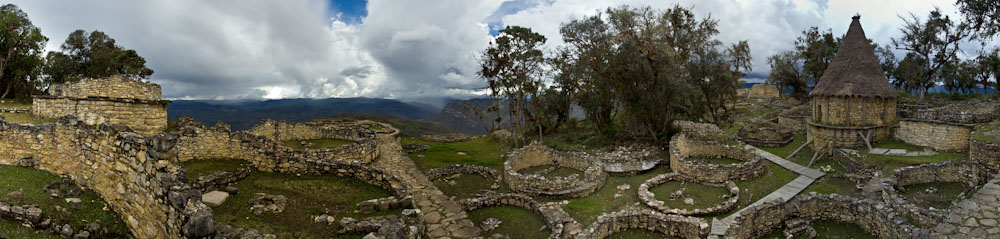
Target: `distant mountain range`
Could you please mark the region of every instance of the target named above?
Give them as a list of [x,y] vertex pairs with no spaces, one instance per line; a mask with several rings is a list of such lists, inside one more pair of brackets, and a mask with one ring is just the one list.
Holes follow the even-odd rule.
[[178,100],[170,103],[167,110],[169,119],[174,119],[188,115],[192,116],[195,120],[209,125],[219,121],[229,124],[233,130],[245,130],[255,125],[262,120],[267,118],[292,122],[303,122],[318,118],[347,113],[366,114],[377,114],[397,117],[408,120],[415,120],[427,117],[438,113],[439,109],[433,106],[416,103],[405,103],[400,101],[388,99],[358,98],[330,98],[326,99],[289,99],[258,101],[228,101]]

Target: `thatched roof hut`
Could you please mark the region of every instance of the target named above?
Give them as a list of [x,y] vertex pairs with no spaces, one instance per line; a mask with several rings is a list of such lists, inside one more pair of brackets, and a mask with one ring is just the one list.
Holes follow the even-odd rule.
[[885,76],[877,58],[874,53],[873,47],[867,39],[859,21],[860,16],[855,16],[837,53],[834,60],[825,71],[820,80],[811,92],[810,96],[868,97],[885,98],[897,98],[898,94],[892,87]]

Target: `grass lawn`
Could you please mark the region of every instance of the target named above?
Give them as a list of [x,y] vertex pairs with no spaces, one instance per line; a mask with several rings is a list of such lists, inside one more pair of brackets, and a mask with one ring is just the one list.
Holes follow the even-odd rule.
[[[728,194],[728,189],[721,187],[712,187],[694,183],[684,183],[673,181],[668,181],[649,190],[655,195],[655,198],[664,202],[667,207],[690,210],[697,209],[705,209],[716,205],[724,201],[721,197]],[[686,188],[682,196],[671,201],[670,194],[682,188]],[[684,202],[684,198],[690,198],[694,199],[694,205],[689,205]]]
[[[901,193],[908,198],[915,198],[920,200],[912,200],[910,201],[924,207],[933,207],[939,209],[945,209],[950,208],[952,201],[959,200],[958,195],[964,191],[969,189],[968,185],[964,183],[952,182],[934,182],[932,183],[926,183],[910,185],[905,187],[905,192]],[[931,187],[937,188],[937,192],[933,193],[926,193],[925,190]]]
[[236,172],[245,161],[241,160],[213,159],[215,160],[189,160],[183,163],[183,167],[187,174],[188,180],[194,181],[203,176],[216,172]]
[[1000,129],[1000,121],[994,121],[994,122],[977,126],[975,130],[972,133],[972,138],[977,140],[994,144],[1000,144],[1000,136],[997,135],[999,134],[987,135],[987,132],[994,132]]
[[[458,199],[472,198],[473,197],[482,190],[489,190],[494,181],[486,179],[478,175],[464,174],[459,174],[459,176],[448,180],[453,182],[455,184],[448,183],[444,180],[439,178],[434,181],[435,186],[446,195],[454,197]],[[448,178],[451,175],[447,175],[442,178]]]
[[[817,233],[817,239],[875,239],[877,237],[869,233],[856,224],[826,220],[812,221],[811,224]],[[760,238],[771,239],[784,239],[783,230],[779,228]]]
[[[486,137],[477,137],[465,142],[449,143],[439,143],[410,138],[401,139],[403,144],[425,144],[431,146],[427,151],[410,154],[408,155],[416,164],[420,170],[425,171],[429,169],[455,164],[467,164],[485,166],[503,171],[503,163],[505,159],[501,158],[500,145]],[[459,151],[467,155],[458,155]],[[417,157],[424,154],[424,158]]]
[[741,191],[739,201],[738,199],[736,209],[717,218],[722,218],[748,206],[758,200],[773,192],[798,177],[799,175],[778,165],[768,161],[767,166],[767,172],[759,177],[751,180],[736,182]]
[[[95,192],[88,190],[76,198],[81,198],[80,209],[74,208],[71,204],[60,198],[51,198],[43,189],[48,185],[62,180],[59,176],[37,169],[7,166],[0,166],[0,188],[0,199],[8,203],[18,205],[35,204],[43,211],[43,215],[47,215],[51,218],[63,224],[69,224],[76,230],[83,229],[88,223],[96,223],[108,230],[108,234],[101,237],[106,238],[123,238],[130,234],[126,226],[115,212],[104,210],[107,206]],[[8,194],[15,191],[21,191],[23,198],[12,202],[7,198]],[[56,206],[65,208],[66,212],[60,212],[56,210]]]
[[488,218],[496,218],[501,220],[502,222],[498,228],[491,231],[482,231],[481,235],[487,238],[497,233],[506,235],[510,238],[539,239],[549,238],[550,231],[547,227],[545,230],[539,230],[546,224],[541,216],[523,208],[512,206],[498,206],[482,208],[468,212],[468,218],[482,229],[482,222]]
[[[821,167],[830,166],[834,171],[814,182],[810,186],[805,189],[804,193],[813,192],[828,194],[836,193],[846,195],[859,195],[860,191],[856,189],[854,182],[846,179],[830,177],[833,174],[845,172],[844,167],[827,156],[818,158],[811,168],[819,170]],[[806,135],[796,135],[792,142],[782,147],[772,148],[761,147],[761,149],[781,157],[786,157],[806,141]],[[804,166],[809,164],[814,154],[812,150],[807,147],[788,160]]]
[[[671,172],[668,167],[658,167],[641,174],[630,176],[619,177],[615,176],[609,176],[605,184],[591,195],[582,198],[568,199],[569,204],[563,207],[573,218],[586,227],[596,220],[597,216],[601,214],[617,211],[627,206],[633,206],[642,204],[638,198],[637,190],[638,186],[647,180],[658,175]],[[616,187],[623,184],[630,184],[629,190],[624,190],[621,198],[614,198],[614,195],[619,191]],[[548,199],[539,197],[535,199],[541,201],[562,201],[562,199]]]
[[0,108],[14,108],[29,109],[31,108],[31,104],[29,103],[24,103],[6,102],[0,102]]
[[629,229],[624,231],[616,233],[605,238],[608,239],[639,239],[660,238],[675,238],[677,237],[668,236],[661,233],[646,230],[638,229]]
[[728,158],[689,158],[688,161],[693,162],[700,164],[740,164],[745,162],[743,161]]
[[[319,149],[336,148],[345,145],[354,143],[354,141],[341,139],[336,139],[328,138],[326,139],[298,140],[293,140],[283,141],[284,145],[290,148],[298,150],[307,149]],[[310,143],[313,145],[305,146],[301,144],[303,142]]]
[[12,238],[35,239],[58,239],[63,237],[43,231],[38,231],[21,225],[17,222],[13,221],[9,221],[4,219],[0,219],[0,238]]
[[27,113],[0,113],[4,118],[5,121],[13,123],[22,124],[30,124],[39,125],[44,123],[48,123],[55,122],[55,120],[49,118],[37,117]]
[[955,152],[938,152],[938,154],[933,156],[916,157],[900,156],[875,155],[864,153],[866,157],[862,157],[858,159],[861,162],[873,166],[881,167],[884,175],[892,175],[893,170],[898,168],[922,164],[943,162],[948,161],[961,161],[968,158],[967,154]]
[[[329,175],[306,175],[298,176],[278,173],[256,172],[244,179],[232,185],[240,189],[238,194],[230,196],[222,206],[212,208],[217,221],[241,227],[256,229],[264,233],[274,234],[281,238],[359,238],[364,235],[337,235],[338,226],[313,223],[312,216],[327,214],[335,217],[336,222],[345,217],[361,218],[366,216],[385,215],[398,213],[400,209],[362,215],[352,212],[357,209],[356,203],[365,200],[386,197],[391,195],[388,191],[352,178]],[[276,214],[270,213],[256,215],[251,212],[249,201],[257,193],[265,193],[273,195],[283,195],[289,199],[284,212]]]
[[[583,175],[583,172],[579,170],[573,168],[565,167],[559,167],[546,173],[542,176],[549,178],[558,177],[568,177],[572,175],[576,175],[581,179]],[[520,170],[520,174],[535,174],[541,171],[549,169],[555,165],[541,165],[539,166],[534,166],[530,167]]]

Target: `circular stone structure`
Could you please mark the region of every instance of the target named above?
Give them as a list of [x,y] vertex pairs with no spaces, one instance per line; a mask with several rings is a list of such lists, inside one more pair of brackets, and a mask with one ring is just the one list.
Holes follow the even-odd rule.
[[454,164],[428,170],[425,174],[429,180],[433,181],[446,175],[459,174],[471,174],[480,176],[488,180],[492,180],[493,184],[489,187],[494,190],[499,189],[501,181],[501,174],[496,170],[488,167],[476,165]]
[[[697,216],[706,216],[722,214],[731,210],[735,207],[739,197],[739,189],[735,183],[731,181],[727,181],[724,183],[717,183],[701,182],[677,173],[668,173],[659,175],[648,180],[640,185],[638,189],[638,194],[641,201],[648,206],[661,212],[671,214]],[[664,202],[655,198],[655,194],[649,191],[649,189],[670,181],[675,181],[689,183],[694,183],[714,187],[722,187],[727,189],[728,193],[725,201],[709,208],[701,209],[696,209],[690,210],[673,208],[666,206]]]
[[589,239],[602,239],[610,236],[616,233],[631,229],[639,229],[657,232],[670,236],[689,239],[704,238],[709,232],[709,225],[705,220],[700,218],[683,216],[662,214],[645,208],[638,208],[628,207],[619,211],[600,215],[597,220],[579,234],[574,238]]
[[759,147],[781,147],[790,143],[794,139],[794,135],[791,129],[783,127],[776,123],[765,121],[751,121],[741,128],[739,130],[737,135],[740,140],[752,145]]
[[470,212],[481,208],[499,206],[513,206],[522,208],[537,214],[541,216],[545,222],[546,226],[550,231],[550,238],[571,238],[577,232],[582,231],[582,226],[578,223],[566,212],[558,205],[540,203],[526,195],[514,193],[505,193],[475,198],[465,199],[456,202],[466,211]]
[[[689,139],[685,132],[674,136],[670,142],[670,167],[675,172],[699,181],[718,183],[729,181],[741,181],[755,178],[763,174],[766,169],[766,161],[754,152],[747,149],[718,143],[697,141]],[[738,164],[704,164],[688,160],[695,157],[710,158],[728,158],[743,162]]]
[[[504,164],[504,179],[510,188],[518,192],[532,195],[571,198],[586,196],[600,188],[604,183],[607,177],[603,163],[594,157],[582,152],[562,152],[551,149],[536,141],[529,145],[516,150],[510,154]],[[565,178],[561,177],[548,178],[537,174],[522,174],[518,171],[535,166],[544,166],[547,165],[556,165],[583,171],[582,178],[569,177]]]

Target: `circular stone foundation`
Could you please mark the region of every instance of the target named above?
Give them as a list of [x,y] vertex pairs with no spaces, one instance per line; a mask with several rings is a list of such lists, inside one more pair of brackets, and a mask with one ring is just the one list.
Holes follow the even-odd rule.
[[[585,196],[591,194],[603,185],[607,177],[603,163],[590,155],[580,152],[562,152],[551,149],[538,142],[534,143],[516,150],[509,155],[507,160],[504,164],[504,179],[510,188],[515,191],[532,195],[572,198]],[[582,178],[570,177],[555,177],[549,178],[535,174],[523,174],[518,171],[531,167],[547,165],[555,165],[582,171]]]
[[488,180],[492,180],[494,182],[490,186],[491,190],[496,190],[500,188],[501,177],[500,173],[496,170],[488,167],[475,165],[454,164],[428,170],[425,174],[429,180],[433,181],[447,175],[458,174],[468,174],[480,176]]
[[780,147],[789,144],[794,138],[793,132],[789,129],[782,127],[776,123],[764,121],[751,121],[741,128],[739,130],[737,134],[740,140],[752,145],[759,147]]
[[709,224],[700,218],[675,215],[669,215],[656,212],[648,209],[632,208],[627,208],[617,212],[606,213],[599,216],[597,220],[575,238],[596,239],[606,238],[616,233],[631,229],[639,229],[657,232],[673,237],[694,239],[697,238],[704,238],[709,232]]
[[[730,211],[735,207],[739,197],[739,189],[733,181],[727,181],[724,183],[718,183],[700,182],[691,178],[675,173],[668,173],[659,175],[648,180],[640,185],[638,189],[639,198],[643,203],[652,208],[664,213],[671,214],[699,216],[705,216],[721,214]],[[712,187],[719,187],[726,188],[728,193],[723,202],[711,207],[703,209],[693,209],[693,210],[673,208],[666,206],[664,202],[655,198],[655,194],[649,191],[651,188],[670,181],[675,181],[689,183],[694,183]]]
[[[670,146],[670,167],[675,172],[699,181],[718,183],[729,181],[741,181],[755,178],[765,173],[767,162],[753,151],[748,149],[717,143],[692,140],[685,134],[678,134],[671,139]],[[737,160],[743,162],[736,164],[707,164],[696,162],[693,158],[725,158]]]

